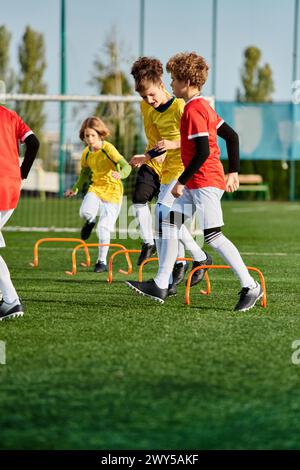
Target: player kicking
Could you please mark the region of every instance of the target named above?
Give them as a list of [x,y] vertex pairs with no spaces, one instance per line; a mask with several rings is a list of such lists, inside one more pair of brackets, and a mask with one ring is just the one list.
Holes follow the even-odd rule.
[[[170,217],[164,219],[162,225],[163,235],[159,268],[156,279],[144,282],[126,282],[139,293],[150,297],[163,303],[167,295],[168,280],[176,255],[176,242],[183,218],[190,218],[196,212],[199,218],[200,227],[204,230],[205,242],[213,248],[232,268],[239,279],[241,284],[240,298],[235,307],[235,311],[246,311],[253,307],[263,294],[262,288],[250,275],[237,249],[230,240],[222,234],[223,219],[221,205],[221,198],[225,190],[229,192],[233,192],[238,189],[239,183],[238,175],[239,167],[239,139],[235,131],[221,119],[200,94],[201,90],[207,79],[208,73],[208,66],[203,58],[194,52],[176,54],[167,62],[167,71],[171,73],[172,81],[171,86],[176,97],[185,99],[186,103],[181,122],[181,144],[182,158],[185,169],[172,189],[172,193],[177,200],[173,205]],[[226,181],[220,158],[220,152],[217,142],[217,135],[226,140],[229,163],[229,173]]]
[[[142,108],[145,132],[148,139],[148,144],[146,154],[142,156],[134,156],[130,162],[133,166],[144,168],[144,180],[138,175],[135,192],[134,201],[142,203],[146,206],[147,202],[145,195],[152,193],[154,185],[151,181],[147,164],[152,166],[154,161],[164,155],[165,157],[162,164],[160,182],[161,182],[156,209],[156,248],[160,257],[161,231],[161,220],[168,214],[175,199],[171,191],[183,169],[180,148],[180,121],[184,106],[184,100],[173,97],[168,93],[162,81],[163,68],[161,63],[158,59],[150,57],[141,57],[133,64],[131,72],[135,80],[135,88],[143,99]],[[184,247],[191,252],[194,260],[193,267],[211,263],[211,259],[197,244],[185,226],[183,224],[179,233],[179,244],[175,254],[182,259],[185,255]],[[188,266],[186,262],[176,262],[176,255],[173,273],[169,280],[168,295],[174,295],[178,284],[183,281],[185,272]],[[143,212],[138,212],[140,227],[151,227],[151,215],[149,209],[144,207]],[[204,275],[203,271],[197,271],[193,277],[191,285],[196,285]]]
[[[4,239],[1,233],[1,230],[10,217],[17,206],[20,195],[21,187],[21,179],[26,179],[36,156],[39,146],[39,142],[31,130],[16,113],[0,105],[0,247],[5,247]],[[0,303],[0,320],[21,316],[24,314],[24,308],[18,296],[14,286],[11,280],[9,270],[4,260],[0,255],[0,289],[2,293],[2,299]],[[26,149],[24,159],[20,169],[19,158],[18,143],[19,141],[26,144]]]

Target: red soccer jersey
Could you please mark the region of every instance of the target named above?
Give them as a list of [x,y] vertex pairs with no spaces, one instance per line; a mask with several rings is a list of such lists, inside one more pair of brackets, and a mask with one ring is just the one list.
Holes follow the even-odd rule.
[[18,143],[19,141],[23,142],[32,132],[28,126],[23,121],[15,112],[0,106],[0,210],[5,210],[14,209],[17,205],[20,196],[21,184],[21,180]]
[[186,187],[190,189],[196,189],[210,186],[219,188],[225,190],[226,185],[223,166],[220,160],[220,150],[217,143],[217,129],[222,125],[223,121],[203,97],[197,96],[188,101],[185,106],[181,121],[181,155],[184,166],[187,167],[196,153],[196,148],[194,140],[197,137],[208,136],[210,153],[207,159],[200,168],[186,184]]

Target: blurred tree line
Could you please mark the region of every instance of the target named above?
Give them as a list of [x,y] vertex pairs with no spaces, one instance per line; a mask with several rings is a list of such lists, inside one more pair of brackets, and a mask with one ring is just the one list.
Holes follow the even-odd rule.
[[[17,75],[12,69],[9,60],[9,55],[11,35],[3,24],[0,28],[0,79],[6,83],[6,92],[29,93],[39,93],[43,94],[47,92],[47,87],[43,79],[44,72],[46,68],[45,53],[45,47],[43,35],[35,31],[29,26],[26,27],[19,49],[18,54],[20,68]],[[27,102],[17,102],[14,108],[34,131],[41,140],[42,133],[46,118],[43,109],[44,105],[43,102]]]
[[[11,34],[4,25],[0,25],[0,80],[4,81],[8,93],[16,92],[19,93],[36,93],[43,94],[47,93],[47,87],[43,77],[46,67],[44,38],[42,34],[33,30],[30,26],[27,26],[24,33],[18,50],[19,68],[18,73],[12,70],[9,59],[10,55],[10,48]],[[46,116],[44,112],[44,103],[36,101],[18,101],[14,105],[10,102],[5,105],[15,110],[35,133],[39,139],[41,144],[39,152],[39,157],[43,159],[47,151],[43,137],[43,128],[46,121]],[[25,149],[21,147],[20,152],[22,156]]]
[[[100,102],[96,107],[94,113],[103,119],[108,126],[111,132],[111,140],[119,151],[128,159],[136,153],[140,153],[144,151],[144,145],[140,122],[141,118],[139,109],[139,105],[128,102],[123,103],[107,102]],[[90,83],[96,86],[98,94],[107,95],[129,96],[134,94],[134,90],[121,66],[122,60],[122,46],[118,43],[117,36],[114,27],[106,39],[100,58],[96,58],[94,62],[94,75]],[[136,174],[133,170],[125,184],[125,194],[131,196]]]
[[[0,79],[5,82],[7,92],[47,94],[47,86],[44,80],[44,73],[46,68],[44,35],[27,26],[21,40],[18,53],[19,67],[17,74],[12,69],[9,62],[11,34],[3,24],[0,28]],[[108,125],[112,134],[111,139],[118,149],[127,159],[134,154],[143,151],[144,140],[140,117],[139,106],[132,103],[112,103],[108,102],[98,104],[92,113],[100,116]],[[133,94],[134,90],[126,74],[121,67],[121,47],[114,29],[105,42],[104,48],[94,62],[94,68],[93,77],[89,84],[96,87],[97,93],[124,96]],[[241,73],[242,88],[237,91],[236,100],[242,102],[271,102],[274,85],[270,64],[261,65],[261,52],[256,46],[250,46],[244,52],[244,61]],[[272,199],[288,199],[288,181],[289,177],[288,162],[273,161],[269,160],[261,161],[241,160],[241,173],[247,174],[252,173],[261,174],[270,187]],[[41,141],[40,158],[45,158],[48,152],[43,137],[44,126],[46,121],[46,115],[44,109],[44,102],[24,102],[16,102],[15,109],[34,131]],[[126,185],[130,187],[135,177],[135,172],[132,172]],[[255,195],[243,194],[243,197],[254,197]],[[296,162],[298,173],[300,169],[300,163]],[[80,112],[84,111],[84,105],[80,105]]]
[[[42,34],[27,26],[18,49],[19,69],[17,75],[11,68],[9,59],[11,35],[4,25],[0,25],[0,79],[5,83],[7,92],[11,92],[31,94],[47,94],[47,87],[43,77],[46,69],[45,48],[45,42]],[[120,152],[128,159],[135,153],[143,150],[140,133],[141,126],[137,123],[140,116],[138,107],[132,103],[99,103],[92,112],[102,118],[108,126],[111,132],[111,139]],[[134,91],[120,64],[120,48],[114,30],[104,45],[104,53],[94,61],[94,76],[90,84],[95,86],[99,94],[110,94],[122,96],[132,95]],[[44,160],[48,152],[46,143],[43,138],[43,134],[46,117],[44,109],[44,102],[32,101],[18,101],[12,107],[10,102],[7,105],[18,112],[23,119],[34,131],[41,142],[39,157]],[[80,110],[85,108],[81,105]],[[135,178],[133,173],[131,178]]]

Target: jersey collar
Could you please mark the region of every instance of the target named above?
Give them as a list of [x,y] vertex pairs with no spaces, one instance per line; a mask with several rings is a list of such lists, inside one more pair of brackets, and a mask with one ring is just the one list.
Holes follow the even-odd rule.
[[192,101],[198,99],[203,98],[203,96],[201,95],[197,95],[189,99],[186,103],[187,104]]
[[167,102],[161,105],[156,108],[154,108],[155,110],[156,111],[161,113],[165,111],[171,106],[175,99],[175,97],[171,97]]

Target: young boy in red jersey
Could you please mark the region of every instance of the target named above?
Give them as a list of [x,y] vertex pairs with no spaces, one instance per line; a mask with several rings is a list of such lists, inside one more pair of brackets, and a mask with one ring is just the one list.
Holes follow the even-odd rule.
[[[151,57],[141,57],[132,65],[132,74],[135,80],[135,89],[143,99],[141,106],[145,131],[148,142],[146,153],[142,155],[136,155],[131,159],[130,164],[140,167],[133,199],[140,227],[149,227],[149,233],[148,238],[150,239],[152,232],[151,214],[147,205],[147,200],[151,200],[154,194],[153,189],[159,189],[156,211],[155,234],[158,257],[160,256],[161,236],[161,220],[167,216],[175,199],[170,192],[184,168],[181,157],[180,148],[180,122],[184,107],[184,100],[171,96],[167,91],[162,81],[163,67],[158,59]],[[193,255],[193,267],[205,264],[211,264],[211,260],[203,250],[196,243],[186,227],[182,225],[179,235],[178,252],[178,258],[185,258],[185,248]],[[177,287],[183,280],[188,266],[187,262],[176,262],[170,279],[168,295],[176,295]],[[191,285],[195,285],[200,282],[204,274],[202,271],[197,271],[193,276]],[[142,249],[138,264],[151,255],[151,251]],[[153,175],[159,176],[160,188],[153,182]],[[164,157],[163,161],[159,166],[156,159]],[[148,245],[150,250],[152,245]]]
[[[203,98],[200,93],[208,75],[208,66],[203,58],[193,52],[176,54],[167,62],[167,71],[171,73],[172,81],[171,86],[176,97],[184,99],[186,103],[181,121],[181,154],[185,169],[172,190],[172,194],[178,200],[173,204],[170,216],[163,221],[163,237],[162,254],[160,258],[158,274],[154,280],[135,284],[135,290],[163,303],[167,295],[167,278],[172,269],[176,252],[176,241],[183,219],[189,218],[196,212],[199,218],[200,226],[204,232],[205,242],[211,246],[232,268],[239,279],[242,287],[239,300],[235,307],[235,311],[246,311],[253,307],[263,294],[261,286],[251,277],[237,249],[222,233],[220,226],[224,225],[221,206],[221,198],[224,192],[233,192],[238,189],[239,183],[238,175],[239,167],[239,141],[238,136],[234,130],[222,120]],[[229,163],[229,173],[226,181],[220,158],[220,152],[217,142],[217,135],[226,140]]]
[[[26,179],[37,153],[39,146],[39,142],[31,130],[16,113],[0,106],[0,247],[5,247],[4,239],[1,233],[1,230],[12,214],[18,203],[21,189],[21,179]],[[2,299],[0,303],[0,320],[17,316],[22,316],[24,312],[23,306],[12,283],[9,271],[4,259],[0,255],[0,290],[2,293]],[[20,141],[26,145],[25,157],[20,169],[19,159],[18,142]]]

